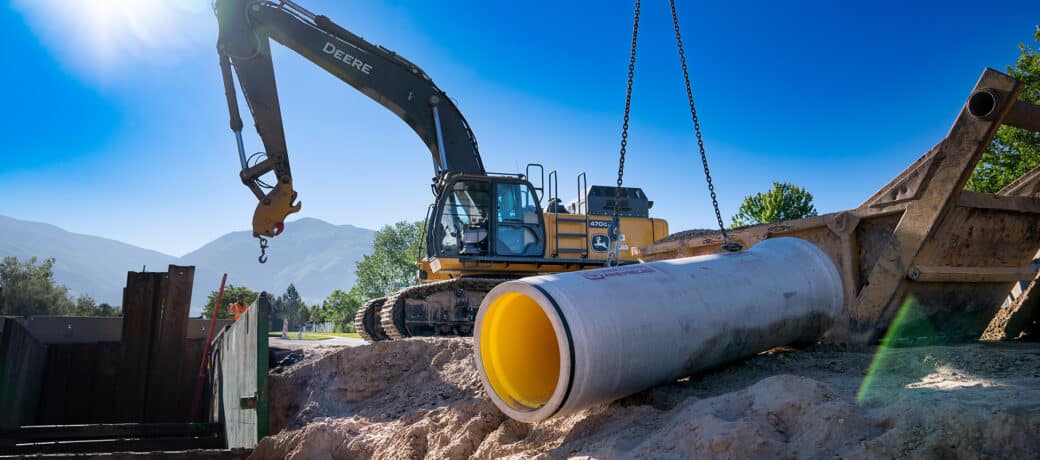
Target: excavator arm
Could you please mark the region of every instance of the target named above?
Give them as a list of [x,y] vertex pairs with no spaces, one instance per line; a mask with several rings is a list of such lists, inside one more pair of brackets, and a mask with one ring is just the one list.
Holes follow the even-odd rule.
[[[291,1],[235,0],[215,0],[215,9],[219,27],[218,50],[232,128],[236,136],[241,167],[240,178],[259,200],[253,219],[253,235],[273,237],[282,232],[286,216],[300,210],[293,185],[270,48],[271,39],[296,52],[384,106],[405,121],[425,143],[432,156],[436,181],[452,173],[485,174],[475,139],[466,121],[455,105],[419,67],[388,49],[368,42],[321,15],[315,15]],[[232,69],[235,73],[267,155],[253,163],[245,154],[241,133],[242,129]],[[268,186],[260,178],[271,171],[276,178],[276,183]]]

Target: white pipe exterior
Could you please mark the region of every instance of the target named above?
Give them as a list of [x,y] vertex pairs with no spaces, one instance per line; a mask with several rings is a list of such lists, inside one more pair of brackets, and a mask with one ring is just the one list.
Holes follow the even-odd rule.
[[485,389],[499,409],[511,418],[525,422],[536,422],[606,402],[730,361],[790,343],[816,341],[821,331],[821,319],[833,319],[844,303],[840,274],[826,254],[809,242],[795,238],[767,239],[746,251],[526,278],[499,284],[484,298],[477,316],[474,334],[477,366]]

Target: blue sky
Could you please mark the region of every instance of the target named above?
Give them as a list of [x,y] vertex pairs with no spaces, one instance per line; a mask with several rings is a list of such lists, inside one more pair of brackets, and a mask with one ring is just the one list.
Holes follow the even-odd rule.
[[[0,5],[0,85],[5,88],[0,188],[4,193],[0,214],[58,225],[71,231],[105,236],[178,256],[222,234],[248,228],[255,200],[241,183],[214,50],[216,24],[205,0],[102,0],[86,2],[15,0]],[[882,2],[679,2],[692,80],[722,210],[727,222],[745,195],[767,189],[775,179],[806,186],[821,213],[854,207],[944,136],[984,66],[1003,69],[1018,57],[1017,43],[1029,41],[1040,18],[1040,2],[1003,2],[998,9],[960,1]],[[474,128],[487,169],[513,173],[532,161],[560,171],[562,196],[572,198],[576,173],[587,170],[591,184],[614,183],[631,24],[630,2],[323,1],[299,0],[305,6],[421,65],[455,101]],[[304,206],[301,215],[374,229],[396,220],[421,218],[431,198],[428,185],[432,172],[427,150],[406,125],[388,111],[283,47],[275,46],[275,63],[296,187]],[[714,225],[690,123],[666,1],[644,3],[625,184],[643,187],[655,204],[654,215],[670,220],[672,231]],[[247,117],[247,146],[253,152],[261,145]]]

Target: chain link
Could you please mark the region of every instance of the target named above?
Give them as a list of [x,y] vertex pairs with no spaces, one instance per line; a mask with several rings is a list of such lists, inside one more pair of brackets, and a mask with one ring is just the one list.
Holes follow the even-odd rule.
[[620,227],[620,211],[624,170],[627,147],[627,143],[635,66],[637,51],[637,41],[641,2],[636,0],[635,4],[631,48],[628,70],[626,94],[623,123],[621,136],[617,186],[615,192],[615,196],[612,222],[609,231],[611,246],[606,262],[606,266],[615,266],[619,264]]
[[698,117],[696,110],[689,77],[687,63],[675,4],[675,0],[669,0],[680,61],[692,119],[694,126],[696,139],[704,172],[714,211],[723,240],[723,248],[732,252],[740,251],[742,247],[739,243],[730,241],[728,237],[718,203],[707,158]]
[[262,236],[258,235],[255,235],[259,242],[260,251],[260,255],[258,258],[259,263],[264,264],[267,260],[266,250],[268,249],[268,240]]

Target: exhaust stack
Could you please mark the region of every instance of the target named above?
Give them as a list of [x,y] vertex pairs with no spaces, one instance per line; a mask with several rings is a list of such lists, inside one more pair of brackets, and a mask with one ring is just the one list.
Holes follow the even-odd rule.
[[830,259],[818,247],[798,238],[776,238],[761,242],[747,251],[526,278],[499,284],[485,297],[478,313],[474,334],[477,364],[484,387],[498,408],[511,418],[525,422],[537,422],[623,397],[647,388],[785,344],[814,341],[842,307],[843,291],[840,276]]

